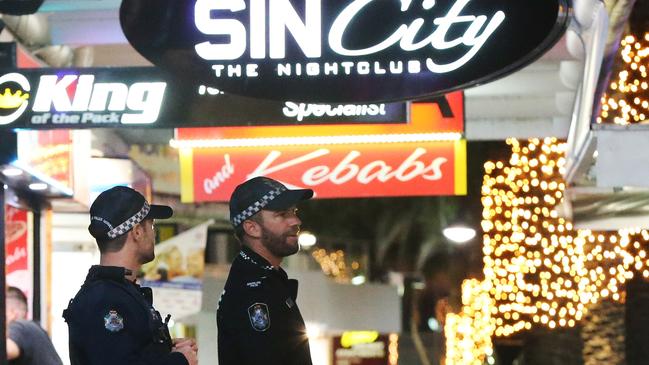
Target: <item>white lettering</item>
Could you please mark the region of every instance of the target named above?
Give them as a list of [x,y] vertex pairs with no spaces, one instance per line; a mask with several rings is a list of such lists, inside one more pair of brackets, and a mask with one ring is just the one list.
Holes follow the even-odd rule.
[[212,11],[223,10],[234,12],[245,10],[246,5],[244,0],[222,0],[218,1],[210,0],[196,0],[194,13],[196,26],[201,33],[208,35],[225,35],[230,37],[229,43],[223,44],[214,44],[206,41],[196,45],[195,50],[200,57],[206,60],[231,60],[236,59],[242,56],[246,49],[246,30],[244,25],[240,21],[233,19],[215,19],[211,18]]
[[320,74],[320,65],[317,63],[308,63],[306,66],[306,71],[307,75],[312,76],[316,76]]
[[307,58],[317,58],[321,56],[321,17],[320,0],[305,0],[305,21],[303,22],[293,7],[289,0],[270,0],[269,11],[269,24],[270,32],[269,36],[270,44],[270,57],[274,59],[283,59],[285,56],[286,44],[285,46],[286,38],[285,30],[289,31]]
[[16,247],[13,253],[9,253],[7,256],[5,262],[6,260],[5,266],[9,266],[22,259],[27,257],[27,252],[25,248],[23,247]]
[[153,82],[149,83],[136,83],[131,86],[127,100],[127,105],[129,109],[143,112],[139,114],[124,113],[121,122],[124,124],[150,124],[155,122],[158,118],[162,104],[166,87],[166,83],[162,82]]
[[353,105],[336,105],[336,106],[325,104],[308,104],[302,103],[298,104],[293,102],[286,102],[282,110],[283,114],[287,117],[292,118],[296,118],[297,121],[302,121],[313,116],[318,117],[324,116],[325,114],[330,117],[338,117],[342,116],[351,117],[363,116],[368,115],[372,116],[379,115],[386,115],[385,104]]
[[224,164],[219,171],[216,172],[212,178],[204,179],[204,185],[203,183],[204,191],[208,194],[212,194],[216,190],[235,173],[235,166],[231,162],[229,154],[224,154]]
[[[394,30],[388,30],[385,38],[352,48],[345,43],[346,35],[359,31],[361,20],[368,16],[372,6],[386,2],[377,0],[350,0],[333,22],[327,34],[328,47],[334,52],[343,57],[359,57],[373,55],[396,45],[408,54],[428,47],[441,51],[462,48],[451,61],[445,56],[443,63],[433,57],[408,61],[368,60],[298,64],[277,64],[276,71],[278,76],[302,76],[338,75],[340,66],[344,75],[358,74],[365,75],[401,74],[405,71],[412,74],[422,72],[422,68],[433,73],[447,73],[458,69],[473,59],[506,20],[504,11],[496,11],[493,15],[463,14],[467,6],[472,0],[456,0],[447,12],[438,16],[423,16],[406,23],[397,25]],[[247,27],[239,20],[227,14],[249,10],[250,47],[249,52],[251,59],[285,59],[289,35],[307,58],[313,59],[322,57],[322,0],[303,0],[303,11],[299,14],[291,0],[197,0],[194,9],[196,27],[202,33],[209,36],[225,36],[226,40],[215,43],[207,41],[195,45],[196,53],[205,60],[233,60],[242,57],[247,49]],[[258,76],[257,70],[241,70],[237,67],[227,70],[227,77]],[[394,12],[408,12],[414,0],[400,0],[401,6],[395,5]],[[436,0],[421,0],[421,7],[426,12],[435,12]],[[224,75],[224,65],[213,68],[217,77]]]
[[129,90],[125,84],[117,83],[104,83],[95,85],[90,102],[88,106],[88,110],[93,111],[101,111],[106,110],[106,104],[109,104],[107,109],[113,111],[120,110],[124,110],[126,106],[126,101]]
[[407,29],[407,25],[402,25],[391,35],[383,41],[373,46],[364,49],[354,50],[350,50],[345,48],[342,43],[343,37],[352,20],[356,17],[363,8],[375,0],[357,0],[348,5],[338,16],[332,25],[329,33],[328,40],[330,48],[335,52],[341,55],[348,56],[362,56],[377,53],[389,47],[397,42],[403,35]]
[[266,56],[266,23],[265,6],[266,0],[251,0],[250,13],[250,54],[252,59],[264,59]]
[[[333,23],[329,33],[328,40],[330,48],[338,54],[346,56],[364,56],[380,52],[398,43],[401,49],[405,51],[413,51],[421,49],[429,45],[438,50],[445,50],[463,45],[472,47],[469,51],[457,60],[447,64],[439,65],[429,58],[427,62],[428,68],[431,72],[444,73],[455,70],[470,61],[499,27],[505,19],[505,14],[501,11],[496,12],[490,19],[483,15],[459,15],[471,0],[457,0],[445,16],[434,18],[433,22],[437,27],[433,33],[419,41],[415,42],[422,28],[429,29],[430,25],[425,27],[425,20],[421,18],[415,19],[410,25],[402,24],[389,36],[384,40],[375,45],[360,49],[347,49],[343,44],[344,34],[356,18],[360,18],[363,9],[375,0],[357,0],[348,5],[339,15]],[[449,41],[446,40],[453,25],[459,23],[471,23],[463,35]],[[411,0],[402,0],[401,12],[408,11]],[[435,1],[424,1],[423,8],[430,11],[435,5]],[[488,24],[484,27],[488,20]]]
[[34,103],[33,110],[37,112],[49,112],[52,105],[56,111],[68,111],[72,110],[72,103],[67,93],[67,89],[72,83],[76,81],[78,77],[75,75],[66,75],[59,80],[57,75],[44,75],[46,76],[41,76],[39,85]]
[[[302,174],[302,183],[308,186],[316,186],[328,182],[337,185],[341,185],[354,180],[362,184],[368,184],[374,181],[384,183],[393,179],[403,182],[408,182],[420,177],[429,181],[439,180],[443,177],[442,166],[449,161],[443,157],[432,158],[427,162],[421,160],[428,151],[424,148],[418,147],[396,168],[381,160],[374,160],[362,166],[354,161],[362,155],[360,151],[350,151],[336,166],[332,168],[323,164],[313,166],[305,170]],[[257,176],[265,176],[285,170],[330,154],[330,150],[322,148],[296,158],[274,165],[283,154],[278,151],[271,151],[261,164],[253,172],[247,176],[248,179]]]
[[[129,86],[123,83],[94,83],[95,76],[91,75],[66,75],[60,78],[55,75],[43,75],[40,79],[33,108],[33,112],[48,112],[52,110],[60,114],[54,114],[53,123],[79,123],[79,117],[74,115],[66,116],[65,112],[123,112],[120,122],[124,124],[148,124],[153,123],[158,119],[163,100],[166,87],[166,82],[143,82],[135,83]],[[81,122],[90,121],[97,121],[103,123],[113,123],[120,114],[112,113],[102,115],[91,113],[85,113],[81,118]],[[72,99],[66,90],[76,82],[77,87]]]

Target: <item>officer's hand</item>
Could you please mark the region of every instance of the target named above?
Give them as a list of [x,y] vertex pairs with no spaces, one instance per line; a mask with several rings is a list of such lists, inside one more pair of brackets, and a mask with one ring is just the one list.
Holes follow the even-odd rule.
[[192,350],[192,348],[188,346],[185,346],[181,347],[176,347],[171,351],[181,353],[187,360],[189,365],[198,365],[198,360],[196,351]]
[[173,347],[175,348],[184,347],[190,347],[193,351],[197,352],[198,351],[198,347],[194,338],[179,338],[177,339],[173,339],[174,343]]

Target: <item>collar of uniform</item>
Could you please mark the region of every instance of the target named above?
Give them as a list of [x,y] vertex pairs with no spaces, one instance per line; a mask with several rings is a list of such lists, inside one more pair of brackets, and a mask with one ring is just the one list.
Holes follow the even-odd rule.
[[123,267],[107,266],[97,265],[93,265],[90,269],[86,278],[86,282],[109,279],[110,280],[120,281],[125,280],[126,275],[131,271]]
[[245,261],[255,265],[265,270],[270,271],[274,271],[275,268],[264,258],[260,255],[255,252],[247,246],[243,246],[239,254],[240,258]]

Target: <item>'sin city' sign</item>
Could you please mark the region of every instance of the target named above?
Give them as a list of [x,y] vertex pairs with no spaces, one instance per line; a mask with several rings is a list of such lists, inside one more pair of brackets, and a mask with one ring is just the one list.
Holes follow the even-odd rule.
[[122,27],[130,43],[150,61],[186,80],[210,84],[232,93],[267,99],[313,102],[363,102],[417,98],[440,94],[493,80],[515,71],[535,60],[556,43],[567,27],[570,0],[231,0],[123,0],[121,10]]

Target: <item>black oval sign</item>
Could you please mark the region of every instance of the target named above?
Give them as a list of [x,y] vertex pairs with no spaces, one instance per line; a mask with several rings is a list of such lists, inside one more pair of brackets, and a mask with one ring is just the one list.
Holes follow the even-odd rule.
[[558,41],[567,27],[571,0],[222,0],[123,0],[120,13],[122,28],[130,43],[143,55],[155,64],[188,81],[211,85],[232,93],[261,98],[315,102],[362,102],[421,98],[436,95],[490,81],[509,74],[534,61]]

